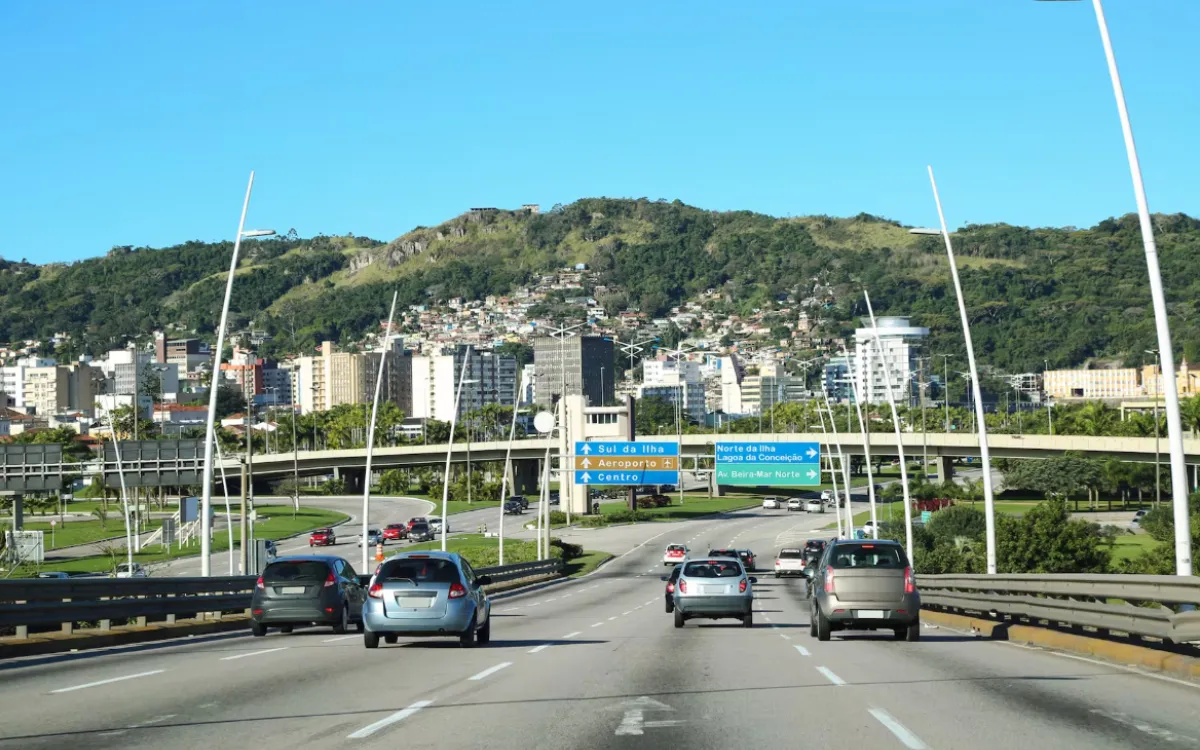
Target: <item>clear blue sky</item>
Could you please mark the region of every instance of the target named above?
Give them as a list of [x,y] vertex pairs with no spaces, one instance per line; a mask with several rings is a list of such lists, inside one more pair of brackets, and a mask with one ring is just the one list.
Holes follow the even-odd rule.
[[[0,81],[6,106],[0,125],[0,256],[42,262],[95,256],[118,244],[162,246],[192,239],[215,240],[233,236],[248,172],[258,172],[248,225],[307,234],[352,232],[388,240],[416,226],[436,224],[472,206],[566,203],[585,196],[669,198],[713,209],[750,209],[777,215],[874,213],[921,226],[937,222],[924,165],[935,165],[951,225],[978,222],[1086,226],[1135,209],[1116,111],[1090,3],[1041,3],[1028,0],[760,0],[752,2],[412,2],[405,0],[333,4],[311,0],[124,0],[97,4],[60,0],[0,1]],[[1195,54],[1200,0],[1108,0],[1107,9],[1137,135],[1153,211],[1199,213],[1200,58]]]

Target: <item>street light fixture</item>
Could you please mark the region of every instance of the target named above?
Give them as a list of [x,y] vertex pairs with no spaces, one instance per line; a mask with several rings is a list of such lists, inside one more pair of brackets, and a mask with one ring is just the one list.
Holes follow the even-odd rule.
[[261,237],[275,235],[274,230],[244,230],[245,220],[254,180],[253,170],[248,182],[226,282],[226,286],[218,330],[210,386],[209,406],[206,421],[201,511],[201,576],[211,577],[211,516],[213,461],[213,446],[215,438],[215,419],[220,378],[220,367],[225,337],[232,290],[239,259],[240,244],[244,237]]
[[1193,571],[1189,515],[1188,487],[1180,405],[1176,382],[1176,372],[1163,285],[1151,218],[1134,137],[1117,64],[1101,0],[1092,1],[1106,58],[1123,134],[1135,196],[1148,271],[1160,360],[1161,385],[1164,392],[1169,444],[1175,538],[1176,572],[1180,576],[1191,576]]
[[987,573],[993,575],[997,573],[994,503],[990,456],[987,439],[987,431],[980,385],[966,307],[952,245],[934,175],[933,168],[929,165],[928,170],[942,234],[947,252],[951,276],[955,288],[969,366],[976,418],[979,424],[979,439],[983,476],[985,507],[985,526]]

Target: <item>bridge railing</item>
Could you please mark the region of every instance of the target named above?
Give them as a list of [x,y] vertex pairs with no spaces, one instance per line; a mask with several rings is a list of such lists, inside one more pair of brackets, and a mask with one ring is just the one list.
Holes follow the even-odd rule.
[[1200,602],[1200,578],[1159,575],[1040,574],[1010,574],[1006,575],[924,575],[917,578],[923,607],[982,614],[1038,624],[1094,629],[1102,635],[1120,633],[1177,644],[1200,641],[1200,612],[1194,609]]
[[[249,610],[257,576],[233,576],[227,577],[21,579],[0,581],[0,635],[11,628],[19,638],[28,637],[31,628],[44,631],[49,626],[60,627],[66,634],[78,629],[110,630],[114,623],[121,624],[132,620],[142,627],[150,621],[174,622],[178,618],[194,617],[203,613],[241,613]],[[477,574],[490,576],[493,590],[499,584],[556,577],[562,574],[564,563],[559,557],[542,561],[475,569]],[[366,584],[371,576],[360,576],[360,583]]]

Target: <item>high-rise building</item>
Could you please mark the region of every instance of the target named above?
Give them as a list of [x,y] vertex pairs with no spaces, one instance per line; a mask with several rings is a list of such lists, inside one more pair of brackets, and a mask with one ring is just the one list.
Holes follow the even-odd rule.
[[749,415],[768,414],[776,404],[806,401],[810,396],[804,378],[780,374],[764,375],[763,374],[746,376],[741,383],[741,395],[744,412]]
[[917,359],[921,342],[929,335],[929,329],[910,325],[909,318],[884,316],[877,318],[877,328],[871,328],[869,319],[862,320],[866,327],[856,329],[855,340],[857,346],[854,359],[854,376],[863,401],[869,403],[885,403],[889,400],[888,385],[890,381],[892,399],[899,404],[917,405],[919,392],[916,382],[918,369]]
[[362,354],[334,351],[332,342],[326,341],[321,344],[321,357],[300,357],[294,362],[292,387],[303,413],[328,410],[337,405],[369,402],[370,396],[365,394],[364,385],[365,381],[364,374],[365,359]]
[[553,402],[555,396],[583,394],[588,405],[598,406],[613,403],[617,372],[614,367],[614,350],[612,341],[598,336],[575,336],[563,339],[548,335],[534,339],[534,359],[536,367],[536,403],[545,409]]
[[661,399],[677,407],[681,406],[688,419],[692,422],[703,423],[706,415],[705,391],[701,375],[701,363],[684,359],[670,359],[664,358],[643,360],[643,383],[637,387],[638,398],[652,397]]
[[854,399],[854,392],[851,379],[852,367],[852,359],[847,356],[837,356],[830,358],[824,367],[823,378],[823,386],[828,397],[831,401],[853,403]]
[[0,392],[5,392],[12,401],[11,407],[22,410],[25,406],[24,395],[24,384],[27,370],[31,368],[55,366],[56,362],[54,358],[26,357],[17,360],[16,364],[0,368]]
[[[389,352],[384,362],[385,366],[380,394],[380,402],[392,401],[407,417],[413,415],[413,355],[408,351],[401,348]],[[364,392],[369,402],[374,396],[375,380],[382,354],[381,352],[364,353],[365,365],[362,370]]]
[[23,402],[27,408],[32,407],[37,416],[50,416],[68,411],[69,407],[69,389],[70,367],[52,365],[44,367],[33,367],[25,369],[25,379],[23,385]]
[[721,381],[721,410],[726,416],[742,415],[745,411],[742,396],[742,390],[741,385],[745,375],[741,361],[735,354],[721,358],[719,369]]
[[471,348],[466,363],[466,369],[460,396],[458,387],[468,347],[459,346],[450,354],[427,356],[415,356],[411,358],[412,408],[411,417],[449,421],[453,415],[455,399],[459,399],[458,417],[491,404],[507,407],[515,406],[518,396],[517,362],[515,357],[500,355],[491,351]]

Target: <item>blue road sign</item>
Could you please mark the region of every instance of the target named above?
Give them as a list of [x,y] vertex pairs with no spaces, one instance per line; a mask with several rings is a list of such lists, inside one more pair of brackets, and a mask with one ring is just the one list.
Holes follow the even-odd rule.
[[575,470],[575,484],[618,485],[643,485],[678,484],[680,474],[676,471],[647,470],[643,471],[635,470]]
[[595,441],[582,442],[575,442],[575,456],[679,456],[679,444],[675,442],[610,441],[599,442]]
[[813,442],[718,442],[715,446],[715,460],[716,482],[722,484],[745,486],[769,486],[814,487],[820,485],[820,444]]

